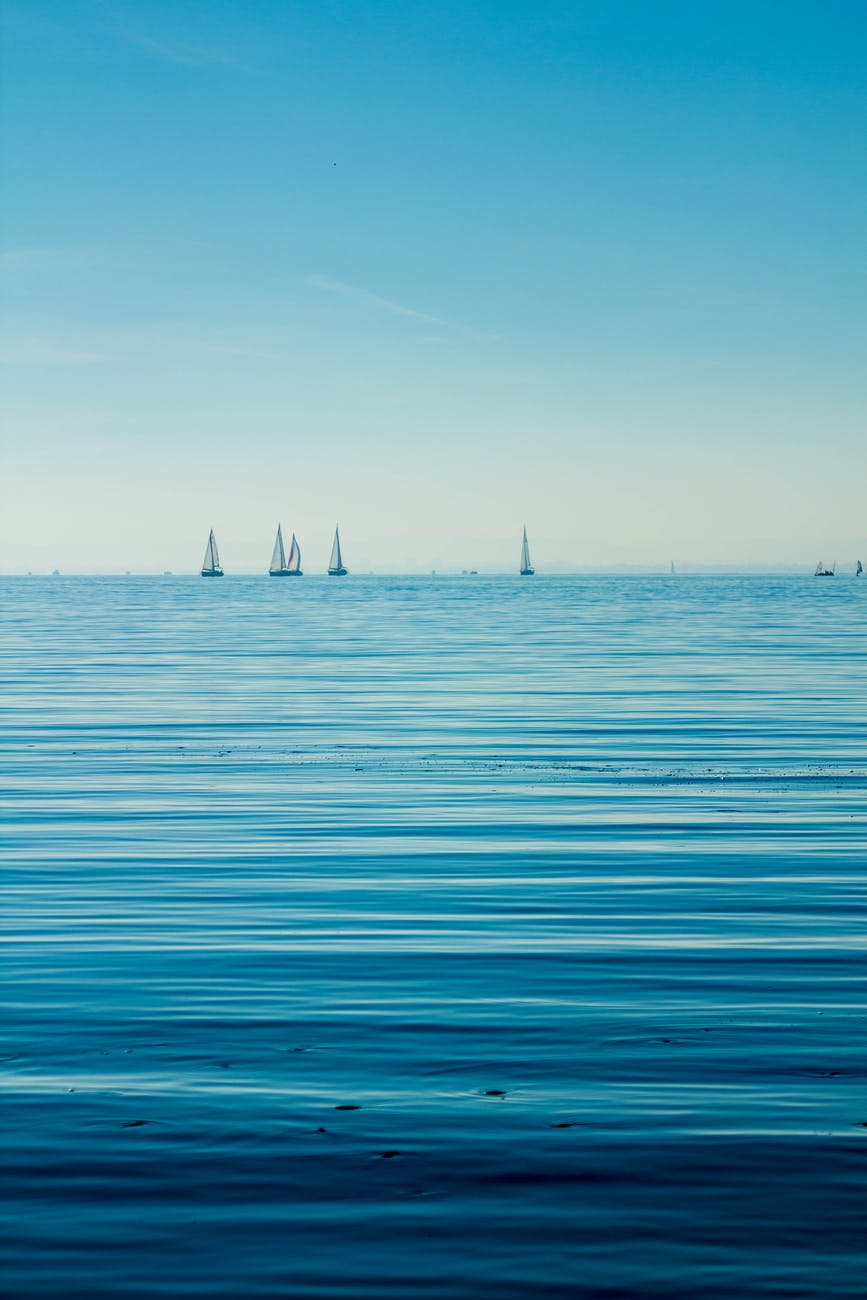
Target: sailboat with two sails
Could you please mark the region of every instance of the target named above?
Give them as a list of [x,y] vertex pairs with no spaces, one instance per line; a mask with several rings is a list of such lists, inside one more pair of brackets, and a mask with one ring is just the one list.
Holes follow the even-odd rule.
[[293,531],[288,556],[285,551],[282,533],[282,528],[279,523],[269,570],[269,576],[274,577],[302,576],[300,547]]
[[201,571],[201,577],[220,577],[224,576],[220,562],[218,550],[213,529],[211,528]]

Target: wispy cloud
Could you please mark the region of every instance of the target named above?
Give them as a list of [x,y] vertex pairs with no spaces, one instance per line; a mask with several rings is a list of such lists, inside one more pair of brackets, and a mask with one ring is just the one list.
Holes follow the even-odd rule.
[[188,341],[186,347],[192,352],[207,355],[259,359],[278,359],[279,353],[248,346],[206,341]]
[[20,342],[7,346],[0,344],[0,365],[12,366],[47,365],[88,365],[104,363],[113,360],[108,354],[70,347],[64,345],[33,340]]
[[[365,289],[328,277],[315,275],[308,277],[306,282],[315,289],[353,299],[373,309],[412,320],[421,324],[443,328],[479,340],[492,341],[498,339],[497,335],[473,329],[421,311],[399,302],[382,297]],[[431,336],[423,336],[429,340]]]
[[115,27],[112,32],[117,38],[136,48],[144,55],[164,63],[201,68],[223,68],[252,73],[255,69],[232,53],[216,47],[170,41],[154,37],[126,27]]
[[307,281],[312,287],[328,292],[354,298],[380,310],[429,324],[451,327],[451,323],[445,320],[417,310],[400,303],[386,299],[368,291],[328,277],[318,276],[310,276]]
[[86,259],[86,254],[80,250],[41,246],[22,246],[0,250],[0,271],[33,270],[37,271],[62,269],[81,265]]

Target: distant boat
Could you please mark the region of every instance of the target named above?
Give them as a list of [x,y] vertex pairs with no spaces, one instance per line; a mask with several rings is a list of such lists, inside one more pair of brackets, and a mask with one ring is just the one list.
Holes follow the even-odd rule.
[[856,576],[861,576],[863,572],[862,562],[858,559],[856,570]]
[[288,557],[286,555],[282,535],[282,527],[278,523],[278,528],[268,574],[273,577],[284,576],[303,576],[300,566],[301,554],[294,533],[292,535]]
[[670,567],[670,572],[671,576],[676,576],[676,570],[675,565],[672,559]]
[[531,563],[526,528],[524,526],[522,542],[520,576],[532,576],[535,571]]
[[344,565],[342,559],[339,535],[339,528],[336,527],[334,540],[328,570],[328,576],[346,576],[348,571]]
[[814,576],[835,576],[836,561],[830,569],[824,567],[820,560],[815,570]]
[[219,554],[213,530],[211,528],[202,567],[201,576],[205,577],[212,576],[223,576],[223,570],[220,564]]
[[282,534],[282,528],[279,523],[269,569],[269,576],[284,576],[287,572],[286,559]]

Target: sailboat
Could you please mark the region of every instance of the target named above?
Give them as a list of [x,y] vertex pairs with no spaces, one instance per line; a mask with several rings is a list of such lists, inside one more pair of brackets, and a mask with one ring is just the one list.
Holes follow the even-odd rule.
[[269,569],[269,576],[275,577],[284,576],[303,576],[300,566],[301,554],[294,533],[292,535],[288,557],[285,552],[282,534],[282,527],[278,523],[278,528]]
[[343,564],[342,559],[339,535],[339,528],[336,526],[334,540],[328,570],[329,576],[346,576],[348,571]]
[[670,566],[670,576],[676,576],[676,570],[674,561],[672,559]]
[[824,567],[824,566],[820,560],[815,571],[814,576],[835,576],[836,561],[830,569]]
[[269,576],[284,576],[286,573],[286,559],[284,545],[282,535],[282,528],[279,523],[269,569]]
[[209,531],[209,537],[201,571],[201,576],[205,577],[214,576],[212,577],[223,576],[223,570],[221,566],[216,542],[213,529]]
[[861,576],[863,573],[863,569],[862,562],[858,559],[856,569],[856,576]]
[[535,571],[531,564],[527,536],[526,527],[524,527],[522,543],[520,572],[521,576],[532,576]]

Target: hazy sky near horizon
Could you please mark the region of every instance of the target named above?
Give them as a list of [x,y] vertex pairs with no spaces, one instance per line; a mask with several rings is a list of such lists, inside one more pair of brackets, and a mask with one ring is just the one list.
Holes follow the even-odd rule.
[[456,2],[218,3],[214,0],[3,0],[2,128],[0,568],[196,568],[213,524],[227,569],[266,566],[277,520],[301,537],[307,567],[323,567],[338,519],[351,568],[514,567],[525,521],[538,567],[550,564],[828,560],[867,552],[864,479],[867,311],[865,285],[867,8],[859,3]]

